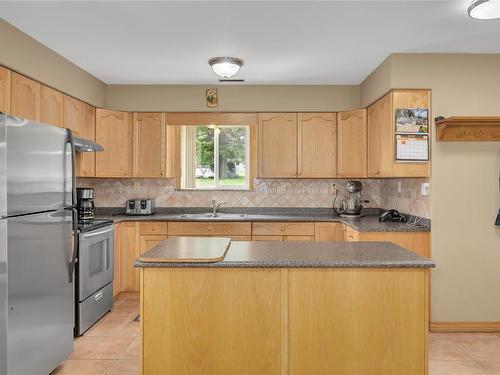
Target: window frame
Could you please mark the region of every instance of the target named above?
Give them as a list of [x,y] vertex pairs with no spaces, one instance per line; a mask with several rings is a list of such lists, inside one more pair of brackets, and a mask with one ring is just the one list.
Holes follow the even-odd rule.
[[[181,125],[181,138],[182,142],[181,149],[181,189],[184,190],[209,191],[219,191],[230,190],[251,191],[251,165],[251,139],[252,125],[209,125],[201,124],[199,125]],[[194,179],[195,183],[195,187],[186,187],[186,176],[184,171],[188,169],[187,167],[188,159],[186,154],[187,150],[187,144],[188,140],[187,133],[187,128],[192,126],[195,127],[203,126],[209,128],[214,129],[214,186],[196,186],[196,176]],[[246,133],[245,148],[245,185],[221,185],[219,182],[219,144],[220,128],[231,128],[244,128]],[[196,165],[194,169],[196,170]]]

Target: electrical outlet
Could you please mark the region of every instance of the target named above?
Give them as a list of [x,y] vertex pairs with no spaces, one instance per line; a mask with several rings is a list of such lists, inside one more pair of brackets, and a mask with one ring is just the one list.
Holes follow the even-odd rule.
[[135,192],[139,192],[140,190],[140,182],[138,181],[134,181],[133,187]]
[[430,183],[426,182],[421,184],[421,195],[424,196],[429,196],[430,194]]
[[331,193],[334,194],[337,192],[337,188],[335,183],[332,183],[331,186]]

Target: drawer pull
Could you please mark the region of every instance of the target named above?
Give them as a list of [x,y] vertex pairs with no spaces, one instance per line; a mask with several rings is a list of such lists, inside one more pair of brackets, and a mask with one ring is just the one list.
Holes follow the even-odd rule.
[[95,301],[97,301],[101,299],[103,295],[103,292],[102,291],[98,293],[94,296]]
[[211,231],[211,226],[208,226],[208,231]]
[[285,227],[281,227],[281,231],[283,232],[287,229]]

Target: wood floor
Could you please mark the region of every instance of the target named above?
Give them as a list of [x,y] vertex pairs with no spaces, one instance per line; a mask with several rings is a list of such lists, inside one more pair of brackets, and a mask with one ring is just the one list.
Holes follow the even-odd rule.
[[[74,351],[68,360],[63,363],[51,375],[140,375],[139,360],[140,332],[139,323],[133,321],[139,312],[139,297],[137,293],[122,293],[117,298],[112,312],[108,314],[82,337],[76,339]],[[500,375],[500,334],[442,333],[431,333],[429,347],[429,375]]]

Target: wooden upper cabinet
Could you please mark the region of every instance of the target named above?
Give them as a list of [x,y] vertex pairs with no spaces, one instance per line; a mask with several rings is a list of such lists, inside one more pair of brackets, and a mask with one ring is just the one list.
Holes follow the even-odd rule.
[[367,171],[367,123],[366,108],[358,110],[338,113],[337,138],[338,145],[337,162],[337,176],[345,178],[357,177],[358,178],[366,177]]
[[132,140],[133,132],[132,115],[126,112],[107,110],[98,108],[96,111],[96,142],[104,147],[104,151],[96,153],[96,177],[132,177],[132,148],[133,144]]
[[392,120],[392,93],[389,93],[370,106],[368,108],[368,139],[368,159],[367,164],[368,166],[367,177],[391,177],[394,157],[394,130],[395,126]]
[[[95,107],[82,102],[81,105],[81,117],[80,124],[82,137],[87,139],[94,140],[96,139]],[[96,152],[79,152],[76,154],[77,168],[77,176],[82,177],[91,177],[95,176],[95,164]]]
[[11,114],[20,117],[36,121],[40,121],[41,85],[39,83],[21,75],[13,72],[11,79]]
[[41,85],[41,99],[40,120],[41,122],[59,127],[63,127],[64,110],[63,99],[64,95],[60,92],[51,88]]
[[297,165],[297,114],[293,113],[259,113],[258,136],[258,176],[262,178],[270,177],[281,178],[294,178],[298,176]]
[[64,127],[72,130],[77,136],[81,136],[82,132],[83,108],[83,103],[78,100],[64,94]]
[[336,177],[336,132],[337,126],[335,113],[298,113],[298,178],[331,178]]
[[8,69],[0,66],[0,112],[6,113],[10,113],[11,109],[10,99],[11,97],[11,71]]
[[[392,94],[393,108],[391,116],[392,116],[392,124],[395,124],[395,113],[396,109],[413,108],[417,108],[428,109],[428,121],[430,122],[431,118],[430,111],[430,90],[395,90]],[[430,173],[430,162],[398,162],[394,161],[393,167],[392,176],[397,177],[429,177]],[[429,148],[431,138],[429,133]]]
[[134,119],[133,130],[134,134],[133,137],[134,141],[133,152],[133,176],[142,177],[166,177],[166,128],[165,113],[134,113]]

